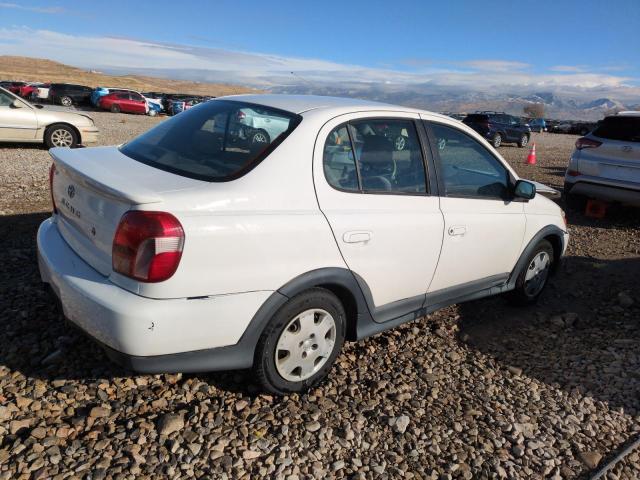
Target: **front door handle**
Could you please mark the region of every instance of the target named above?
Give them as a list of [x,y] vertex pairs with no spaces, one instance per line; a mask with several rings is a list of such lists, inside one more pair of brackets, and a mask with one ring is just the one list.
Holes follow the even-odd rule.
[[465,235],[466,231],[466,226],[463,226],[458,225],[454,226],[450,226],[448,230],[448,234],[451,236],[461,236]]
[[372,236],[371,232],[365,231],[353,231],[344,233],[343,238],[344,243],[364,243],[370,241]]

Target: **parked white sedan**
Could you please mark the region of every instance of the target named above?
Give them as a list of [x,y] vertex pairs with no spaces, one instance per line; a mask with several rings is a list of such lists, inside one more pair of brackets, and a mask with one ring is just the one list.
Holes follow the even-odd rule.
[[95,125],[92,118],[87,115],[62,110],[52,107],[33,104],[4,89],[0,88],[0,142],[14,142],[43,143],[48,147],[74,147],[79,144],[87,145],[97,142],[99,130]]
[[[308,96],[255,95],[226,97],[207,102],[164,122],[123,146],[75,150],[52,149],[51,187],[55,213],[38,230],[40,274],[60,298],[66,317],[103,345],[110,357],[136,370],[148,372],[205,371],[253,367],[264,388],[277,393],[301,391],[326,377],[344,341],[364,338],[453,303],[506,292],[517,303],[535,302],[566,249],[568,236],[561,208],[536,193],[534,184],[519,179],[507,163],[475,131],[448,117],[408,108],[356,100]],[[232,120],[248,110],[259,110],[263,121],[281,128],[269,133],[269,142],[248,142],[238,139]],[[403,150],[394,148],[398,132],[406,137]]]

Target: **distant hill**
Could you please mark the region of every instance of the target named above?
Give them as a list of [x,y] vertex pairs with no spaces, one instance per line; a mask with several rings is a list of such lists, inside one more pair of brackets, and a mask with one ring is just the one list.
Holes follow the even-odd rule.
[[181,93],[210,96],[219,96],[243,93],[256,93],[260,91],[250,88],[225,84],[209,83],[180,80],[174,80],[149,76],[127,75],[117,76],[82,69],[45,59],[14,56],[0,56],[0,80],[32,81],[70,83],[86,85],[92,87],[100,86],[129,88],[140,91],[154,91],[170,93]]
[[291,85],[271,88],[277,93],[305,94],[310,93],[361,98],[401,105],[409,106],[437,112],[454,112],[467,113],[479,110],[490,110],[503,111],[516,115],[523,115],[525,106],[536,103],[543,104],[546,118],[596,121],[619,111],[638,109],[637,103],[626,103],[610,98],[587,99],[569,94],[559,94],[551,92],[520,93],[486,92],[465,90],[460,88],[450,88],[428,84],[393,87],[385,85],[363,85],[358,83],[337,85],[327,84],[310,85]]

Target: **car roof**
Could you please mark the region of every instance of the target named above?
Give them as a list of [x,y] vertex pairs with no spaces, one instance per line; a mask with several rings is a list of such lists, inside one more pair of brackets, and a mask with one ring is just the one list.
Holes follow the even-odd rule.
[[640,111],[620,111],[622,112],[618,112],[615,116],[640,116]]
[[246,94],[244,95],[233,95],[217,98],[220,100],[242,101],[279,109],[299,114],[312,110],[338,110],[342,111],[346,108],[354,108],[360,110],[379,110],[398,111],[425,112],[420,110],[409,107],[405,107],[367,100],[350,98],[310,95],[261,94]]

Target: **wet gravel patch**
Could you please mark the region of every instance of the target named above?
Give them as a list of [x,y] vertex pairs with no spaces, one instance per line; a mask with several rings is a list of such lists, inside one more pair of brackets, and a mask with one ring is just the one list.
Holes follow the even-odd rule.
[[[520,310],[509,306],[502,298],[492,298],[447,308],[424,319],[345,347],[328,381],[306,394],[277,398],[257,392],[250,374],[241,372],[201,375],[137,375],[115,366],[83,335],[65,325],[55,304],[40,285],[35,252],[35,231],[49,210],[48,153],[40,147],[11,145],[0,147],[0,391],[0,478],[282,478],[421,478],[425,479],[482,478],[584,478],[640,432],[640,295],[636,286],[640,267],[640,216],[637,211],[613,207],[604,220],[589,219],[579,212],[568,212],[572,238],[566,261],[537,305]],[[535,134],[539,165],[525,166],[526,150],[506,145],[499,150],[523,177],[562,187],[562,174],[576,136]],[[120,143],[160,121],[149,117],[94,113],[104,144]],[[640,474],[640,452],[633,452],[606,477],[635,480]]]

